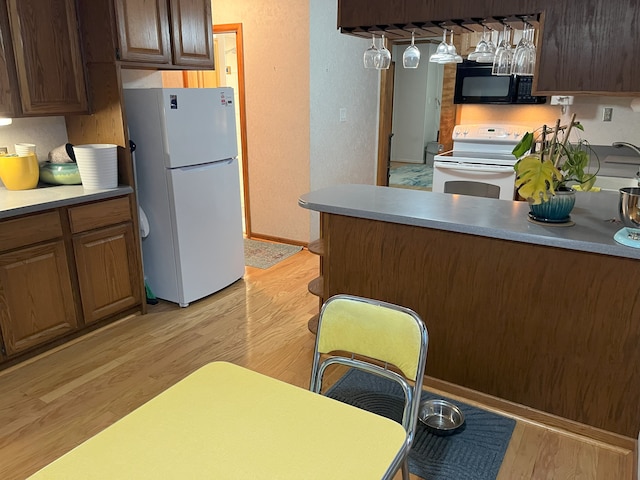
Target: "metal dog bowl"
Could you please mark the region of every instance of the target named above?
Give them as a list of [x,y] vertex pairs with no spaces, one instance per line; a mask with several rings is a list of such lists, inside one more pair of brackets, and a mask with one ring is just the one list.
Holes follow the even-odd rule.
[[450,435],[460,428],[464,423],[464,416],[461,410],[455,405],[447,401],[439,399],[421,401],[418,417],[421,422],[425,425],[430,432],[439,435]]

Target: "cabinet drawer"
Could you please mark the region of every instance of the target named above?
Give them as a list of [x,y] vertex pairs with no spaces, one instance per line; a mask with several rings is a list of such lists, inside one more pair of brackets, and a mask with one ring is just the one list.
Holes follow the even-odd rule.
[[38,243],[47,240],[57,238],[62,236],[62,229],[59,215],[57,211],[51,211],[49,212],[15,219],[0,221],[0,251],[4,251],[19,247]]
[[69,217],[72,233],[77,233],[86,231],[105,226],[117,224],[131,220],[131,213],[129,201],[129,197],[125,196],[116,199],[75,207],[69,209]]

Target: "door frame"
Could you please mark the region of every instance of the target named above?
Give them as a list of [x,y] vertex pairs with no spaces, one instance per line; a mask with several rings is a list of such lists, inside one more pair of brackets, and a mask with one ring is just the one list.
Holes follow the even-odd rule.
[[[388,187],[391,143],[390,138],[393,128],[393,103],[395,83],[395,62],[392,61],[390,69],[380,71],[379,113],[378,136],[378,147],[376,185]],[[439,143],[443,145],[445,151],[452,149],[452,138],[453,128],[457,121],[457,107],[453,102],[453,96],[455,83],[456,69],[456,64],[448,64],[444,66],[440,117],[439,124]],[[468,40],[463,43],[460,39],[461,35],[458,35],[455,42],[458,51],[469,50]],[[392,49],[395,43],[404,44],[407,40],[395,42],[391,41],[388,48]]]
[[385,186],[389,186],[389,176],[391,141],[392,129],[394,88],[395,70],[395,62],[391,62],[390,69],[380,71],[380,95],[378,141],[378,159],[376,185]]
[[243,38],[243,27],[242,23],[236,23],[232,24],[213,24],[213,34],[235,33],[238,70],[238,94],[240,118],[239,117],[240,129],[242,172],[243,180],[242,184],[244,203],[245,229],[247,238],[251,238],[252,234],[251,225],[249,188],[249,171],[246,114],[245,86],[244,63]]

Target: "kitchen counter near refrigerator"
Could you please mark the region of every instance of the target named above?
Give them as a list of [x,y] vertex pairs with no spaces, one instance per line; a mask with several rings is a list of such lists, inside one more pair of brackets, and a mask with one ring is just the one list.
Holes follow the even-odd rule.
[[572,214],[575,226],[540,226],[527,221],[528,205],[524,203],[364,185],[341,185],[307,193],[298,200],[302,207],[320,212],[322,251],[320,261],[322,299],[341,293],[359,295],[399,304],[414,309],[426,323],[430,338],[426,372],[431,386],[451,384],[515,403],[514,413],[536,409],[538,418],[578,433],[616,443],[618,438],[632,443],[640,430],[640,318],[640,251],[614,243],[613,234],[622,226],[614,221],[617,217],[617,192],[578,193],[576,206]]
[[60,186],[49,186],[26,190],[10,190],[0,186],[0,219],[5,219],[21,215],[82,203],[112,198],[132,193],[133,189],[128,186],[121,186],[115,189],[87,190],[80,185],[62,185]]
[[529,208],[527,202],[515,202],[486,198],[366,185],[339,185],[304,194],[298,202],[301,206],[312,210],[415,226],[426,227],[493,238],[630,258],[640,259],[640,250],[620,245],[613,240],[613,236],[622,226],[618,216],[618,192],[609,191],[593,192],[576,192],[576,205],[570,216],[576,225],[570,226],[539,225],[528,221]]

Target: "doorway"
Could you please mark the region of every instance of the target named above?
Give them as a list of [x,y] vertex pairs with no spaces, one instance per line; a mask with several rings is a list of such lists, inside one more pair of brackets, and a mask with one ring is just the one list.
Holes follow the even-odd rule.
[[251,238],[251,226],[250,217],[248,163],[245,88],[243,40],[242,24],[222,24],[213,26],[214,38],[214,53],[216,69],[219,86],[233,87],[235,94],[236,118],[238,137],[238,157],[240,169],[240,179],[242,187],[243,231],[247,238]]
[[422,183],[430,181],[428,166],[435,154],[442,150],[450,149],[451,137],[456,114],[456,107],[453,103],[453,87],[455,80],[455,65],[445,65],[429,64],[428,59],[437,44],[437,39],[426,39],[416,43],[422,52],[418,70],[405,70],[402,66],[402,54],[409,43],[405,40],[395,42],[389,47],[393,53],[393,58],[400,59],[393,69],[381,70],[377,184],[388,186],[392,165],[396,179],[396,168],[400,166],[406,170],[401,177],[406,180],[404,188],[414,188],[423,189]]
[[163,87],[188,88],[203,88],[230,87],[234,90],[236,114],[236,125],[238,148],[238,159],[241,190],[242,217],[243,233],[248,238],[252,236],[250,215],[247,139],[245,90],[243,40],[242,24],[213,25],[215,70],[162,71]]
[[442,69],[440,65],[428,61],[431,54],[435,53],[436,45],[429,42],[420,42],[415,45],[420,52],[421,61],[416,69],[403,68],[401,59],[407,46],[403,44],[395,44],[391,48],[393,58],[397,59],[398,65],[395,70],[394,79],[392,119],[393,133],[390,149],[390,164],[389,187],[431,190],[433,171],[433,152],[438,153],[438,141],[442,88]]

